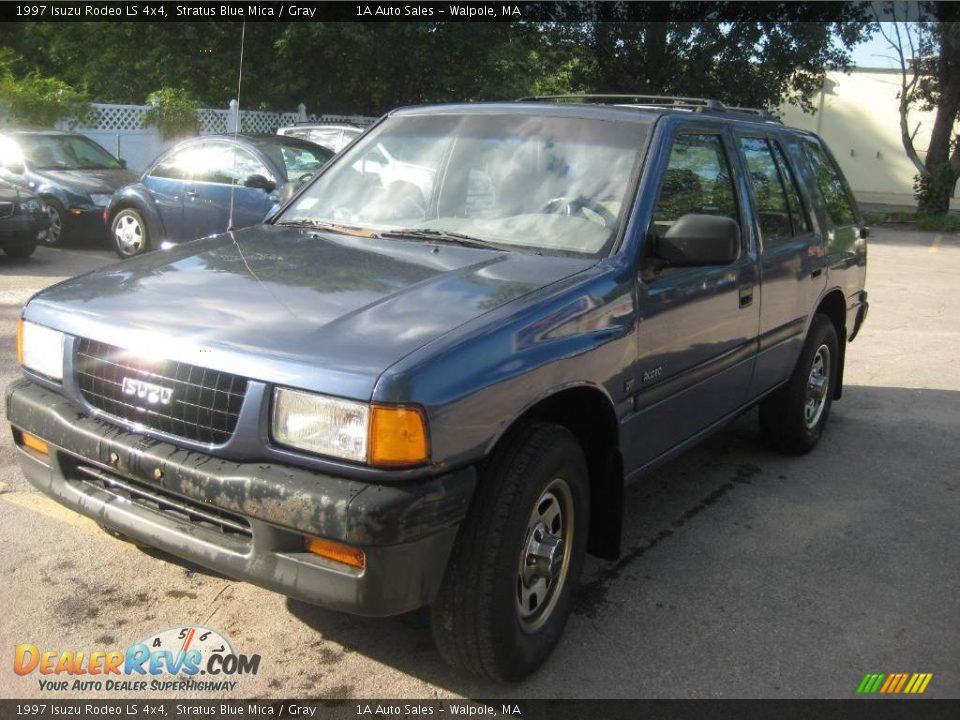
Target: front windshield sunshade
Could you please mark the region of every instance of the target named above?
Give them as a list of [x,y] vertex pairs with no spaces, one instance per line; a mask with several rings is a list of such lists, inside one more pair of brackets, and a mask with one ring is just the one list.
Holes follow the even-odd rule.
[[418,240],[457,234],[501,246],[538,252],[598,256],[610,249],[631,197],[631,181],[647,132],[647,125],[625,121],[513,114],[448,115],[396,117],[387,120],[342,155],[277,219],[279,223],[347,225]]

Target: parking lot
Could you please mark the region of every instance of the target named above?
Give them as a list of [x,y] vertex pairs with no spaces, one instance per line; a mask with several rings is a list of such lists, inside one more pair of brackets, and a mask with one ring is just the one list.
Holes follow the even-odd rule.
[[[31,642],[42,649],[107,650],[125,647],[165,628],[202,624],[224,632],[239,652],[262,655],[260,670],[223,697],[682,697],[852,697],[865,672],[933,672],[926,696],[960,698],[960,564],[956,555],[960,536],[960,288],[960,237],[880,227],[871,236],[867,285],[872,305],[865,329],[848,350],[844,398],[834,406],[826,435],[814,453],[797,459],[778,456],[758,443],[755,411],[627,490],[624,553],[619,562],[588,561],[577,606],[558,650],[540,672],[519,686],[492,685],[459,676],[445,666],[432,646],[426,613],[374,620],[336,614],[222,577],[113,538],[89,521],[34,492],[21,475],[8,431],[0,439],[0,645],[0,697],[42,697],[35,674],[21,678],[10,670],[13,645]],[[0,385],[17,377],[14,333],[21,305],[33,292],[60,279],[117,261],[111,252],[90,248],[41,249],[28,261],[0,258]]]

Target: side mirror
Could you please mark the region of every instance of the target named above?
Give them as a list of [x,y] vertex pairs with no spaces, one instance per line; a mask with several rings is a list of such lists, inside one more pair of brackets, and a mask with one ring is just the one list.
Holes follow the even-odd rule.
[[2,165],[2,170],[10,174],[17,175],[23,175],[25,172],[25,166],[21,163],[10,163]]
[[272,192],[276,188],[276,184],[265,176],[259,174],[255,174],[248,177],[244,182],[244,186],[249,188],[260,189],[268,193]]
[[720,266],[734,262],[740,256],[741,233],[738,223],[729,217],[712,215],[688,214],[680,217],[656,243],[653,256],[662,262],[663,267]]

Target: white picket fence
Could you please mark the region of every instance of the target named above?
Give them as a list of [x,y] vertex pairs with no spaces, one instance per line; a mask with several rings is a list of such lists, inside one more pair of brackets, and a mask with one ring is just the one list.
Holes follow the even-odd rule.
[[[150,106],[94,103],[92,107],[91,119],[84,125],[72,128],[98,143],[113,154],[126,161],[129,168],[139,171],[143,169],[174,141],[164,141],[155,127],[143,127],[143,116]],[[231,101],[230,107],[223,109],[205,108],[198,111],[201,135],[233,132],[262,133],[274,133],[277,128],[299,122],[350,122],[366,126],[375,121],[372,117],[319,114],[307,114],[305,105],[301,104],[295,112],[280,112],[237,110],[236,101]]]

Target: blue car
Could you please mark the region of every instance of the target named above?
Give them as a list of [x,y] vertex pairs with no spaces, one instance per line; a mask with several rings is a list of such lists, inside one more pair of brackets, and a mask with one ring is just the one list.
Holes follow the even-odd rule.
[[115,251],[123,258],[131,257],[167,242],[178,243],[260,223],[300,184],[317,172],[333,155],[332,151],[305,140],[274,135],[210,135],[181,142],[157,158],[145,171],[139,181],[121,188],[114,194],[104,214]]
[[11,130],[0,131],[0,178],[42,198],[51,225],[44,241],[51,245],[77,238],[103,237],[102,214],[116,189],[135,181],[137,174],[126,169],[124,161],[117,159],[99,145],[81,134],[51,130]]

